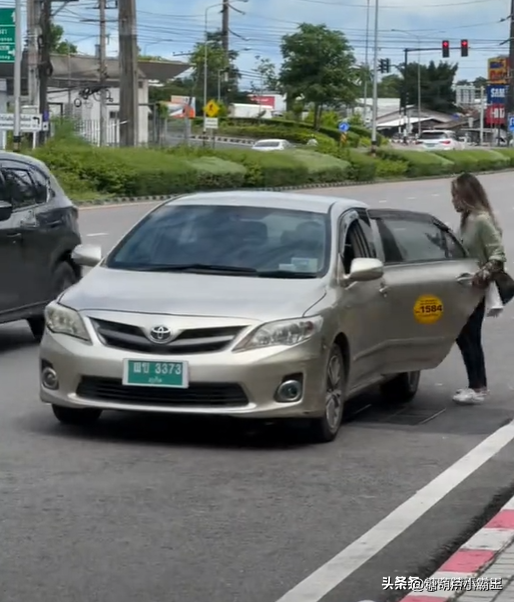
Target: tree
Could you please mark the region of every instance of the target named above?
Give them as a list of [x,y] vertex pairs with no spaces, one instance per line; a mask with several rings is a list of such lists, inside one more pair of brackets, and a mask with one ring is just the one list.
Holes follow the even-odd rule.
[[63,39],[64,34],[64,30],[62,26],[55,24],[51,24],[51,52],[54,53],[64,55],[73,54],[77,54],[78,50],[77,46],[66,39]]
[[378,96],[381,98],[399,98],[400,96],[402,84],[402,80],[400,76],[396,74],[388,74],[382,78],[378,85]]
[[261,91],[274,92],[279,91],[279,81],[276,70],[275,64],[269,59],[257,56],[258,62],[255,68],[255,71],[259,78],[257,82],[252,82],[252,88],[256,91]]
[[323,109],[327,107],[335,107],[343,103],[352,105],[361,93],[358,84],[359,75],[353,52],[344,34],[338,31],[331,30],[324,25],[316,25],[305,23],[299,25],[296,32],[282,38],[281,50],[283,61],[279,76],[280,86],[290,101],[301,98],[305,104],[311,104],[314,109],[314,128],[318,127]]
[[[442,61],[437,65],[432,61],[427,65],[419,65],[421,84],[421,103],[424,108],[445,113],[450,113],[456,110],[455,101],[455,92],[453,88],[454,79],[458,69],[458,65],[447,63]],[[402,84],[402,92],[405,92],[407,96],[407,104],[416,104],[418,96],[418,63],[408,63],[406,70],[404,66],[399,68],[403,79]]]

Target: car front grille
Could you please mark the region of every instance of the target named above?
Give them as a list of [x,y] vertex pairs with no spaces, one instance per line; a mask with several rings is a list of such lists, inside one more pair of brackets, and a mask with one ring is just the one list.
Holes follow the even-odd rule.
[[84,399],[99,400],[109,402],[118,402],[126,404],[143,404],[170,406],[234,407],[245,407],[248,403],[248,398],[240,385],[233,383],[193,383],[186,389],[165,388],[123,385],[121,380],[117,379],[83,376],[77,388],[76,395]]
[[189,329],[183,331],[169,343],[165,344],[153,343],[141,328],[131,325],[97,319],[92,319],[93,326],[100,340],[104,345],[109,347],[145,353],[164,355],[177,355],[205,353],[221,351],[227,347],[239,333],[243,330],[244,326]]

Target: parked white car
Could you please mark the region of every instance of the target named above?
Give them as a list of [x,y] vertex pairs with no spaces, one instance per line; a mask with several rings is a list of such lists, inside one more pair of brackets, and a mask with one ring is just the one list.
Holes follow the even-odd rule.
[[465,143],[458,140],[456,135],[454,132],[445,130],[427,130],[422,132],[415,144],[422,146],[423,150],[463,150],[465,147]]
[[252,146],[252,150],[263,151],[279,151],[290,150],[295,147],[291,143],[284,139],[266,139],[264,140],[259,140]]

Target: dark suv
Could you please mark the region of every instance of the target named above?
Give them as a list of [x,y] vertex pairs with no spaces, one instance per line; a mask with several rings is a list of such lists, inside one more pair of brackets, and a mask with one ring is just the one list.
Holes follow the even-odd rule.
[[36,340],[40,340],[44,330],[44,319],[43,314],[45,306],[61,292],[76,282],[81,278],[81,269],[72,262],[71,253],[75,246],[81,243],[78,225],[78,210],[69,199],[47,167],[42,162],[27,156],[6,152],[0,152],[0,324],[26,318]]

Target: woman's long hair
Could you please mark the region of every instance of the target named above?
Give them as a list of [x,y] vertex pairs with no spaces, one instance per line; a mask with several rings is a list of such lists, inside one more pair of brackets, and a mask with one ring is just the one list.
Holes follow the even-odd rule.
[[499,232],[501,233],[501,229],[497,220],[486,192],[484,188],[476,176],[469,173],[463,173],[453,180],[451,187],[453,197],[456,199],[461,211],[461,227],[465,224],[469,215],[473,213],[488,213],[493,221]]

